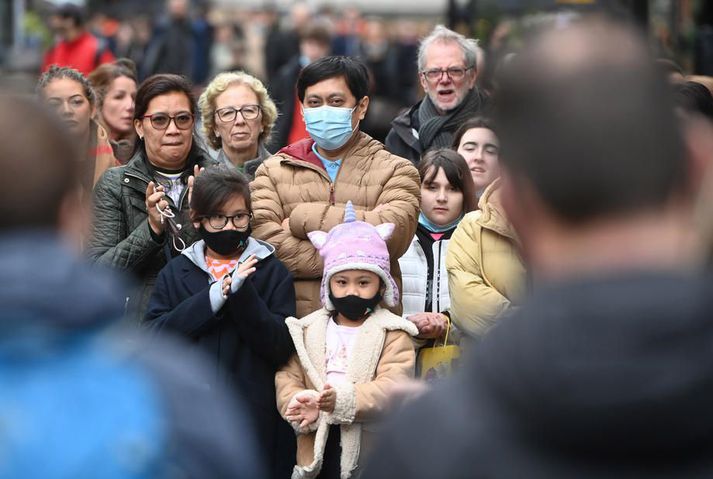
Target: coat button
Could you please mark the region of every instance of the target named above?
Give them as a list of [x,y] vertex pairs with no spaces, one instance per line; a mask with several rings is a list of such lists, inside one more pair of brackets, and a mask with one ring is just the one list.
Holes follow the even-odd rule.
[[129,178],[125,178],[124,181],[125,183],[129,183],[130,181],[130,179]]

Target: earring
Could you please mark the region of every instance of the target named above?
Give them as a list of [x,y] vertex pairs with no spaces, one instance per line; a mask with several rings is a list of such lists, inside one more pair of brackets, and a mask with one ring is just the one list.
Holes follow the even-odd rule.
[[214,133],[216,138],[220,138],[220,136],[218,132],[216,132]]

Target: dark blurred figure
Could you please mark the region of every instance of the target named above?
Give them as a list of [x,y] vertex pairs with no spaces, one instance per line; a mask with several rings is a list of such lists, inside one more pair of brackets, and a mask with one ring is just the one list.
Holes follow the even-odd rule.
[[503,203],[517,231],[533,273],[535,292],[518,313],[504,319],[478,345],[461,376],[407,409],[383,437],[365,477],[455,478],[466,477],[710,477],[713,473],[713,423],[708,412],[713,396],[713,322],[713,282],[698,271],[696,249],[690,246],[690,197],[686,192],[689,173],[681,135],[666,82],[649,56],[646,41],[622,26],[586,23],[546,33],[523,51],[516,75],[505,78],[494,107],[503,146]]
[[119,330],[115,325],[123,314],[125,285],[105,272],[93,269],[79,261],[66,242],[82,234],[85,221],[77,184],[78,168],[74,143],[41,107],[15,98],[0,96],[0,130],[13,132],[0,145],[0,167],[3,171],[0,190],[0,309],[0,414],[3,457],[0,463],[0,477],[63,479],[86,477],[126,479],[182,477],[241,478],[263,477],[253,438],[244,416],[222,388],[206,389],[199,379],[210,373],[210,367],[179,345],[157,338],[149,343],[137,333]]
[[300,32],[310,21],[313,12],[306,2],[297,2],[291,7],[289,25],[283,28],[280,23],[279,13],[273,5],[268,10],[270,21],[271,19],[265,42],[265,70],[268,81],[272,81],[281,69],[296,56],[300,54]]
[[370,95],[370,110],[361,129],[374,138],[383,143],[390,128],[390,121],[397,116],[400,109],[408,105],[398,101],[398,84],[399,74],[396,52],[388,36],[386,24],[381,19],[373,18],[366,21],[364,25],[362,36],[357,49],[357,56],[361,58],[369,70],[371,76]]
[[195,84],[200,84],[205,81],[209,72],[207,62],[210,57],[210,47],[212,43],[212,30],[201,15],[193,21],[190,17],[190,0],[167,0],[167,6],[168,16],[160,21],[154,29],[152,38],[147,48],[142,67],[142,78],[159,73],[171,73],[185,76]]
[[151,39],[152,33],[152,28],[150,19],[144,16],[138,16],[120,24],[117,34],[117,44],[116,48],[117,56],[121,58],[128,58],[134,62],[139,73],[144,72],[142,67],[148,45]]
[[57,38],[56,43],[45,55],[41,69],[42,73],[47,71],[51,65],[66,66],[77,70],[86,76],[101,64],[113,61],[114,57],[106,41],[99,39],[86,30],[86,12],[80,7],[69,3],[60,6],[54,11],[50,19],[50,25]]
[[230,21],[226,21],[215,26],[215,36],[213,44],[211,48],[211,78],[223,72],[238,71],[248,72],[246,65],[246,37],[243,27],[239,24]]
[[331,34],[327,26],[321,22],[314,22],[306,26],[301,30],[299,44],[299,55],[294,56],[279,72],[275,78],[269,82],[268,90],[278,109],[279,115],[275,124],[272,136],[267,147],[269,151],[277,152],[283,147],[309,137],[301,112],[301,103],[297,97],[295,86],[300,73],[304,67],[317,60],[330,54]]
[[417,102],[420,97],[418,67],[417,63],[419,43],[418,26],[414,21],[404,20],[399,20],[395,22],[396,37],[394,44],[395,53],[398,75],[395,88],[397,101],[404,105],[411,105]]
[[332,54],[343,56],[356,56],[360,53],[361,45],[361,37],[363,25],[362,15],[358,8],[352,6],[347,8],[342,12],[342,16],[336,21],[336,31],[332,43]]

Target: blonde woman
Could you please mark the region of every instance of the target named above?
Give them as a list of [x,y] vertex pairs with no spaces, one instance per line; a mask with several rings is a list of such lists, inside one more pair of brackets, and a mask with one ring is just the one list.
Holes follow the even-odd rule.
[[199,100],[204,134],[210,146],[219,151],[218,162],[233,166],[253,180],[258,166],[271,155],[264,146],[272,131],[277,115],[277,110],[266,89],[260,80],[243,72],[226,72],[216,76],[207,87]]

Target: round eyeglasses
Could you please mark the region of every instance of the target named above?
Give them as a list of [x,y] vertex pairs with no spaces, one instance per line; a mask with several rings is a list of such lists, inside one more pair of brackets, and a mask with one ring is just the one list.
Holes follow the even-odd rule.
[[163,130],[167,129],[171,121],[173,121],[178,129],[183,130],[187,130],[192,127],[194,118],[192,113],[188,112],[180,112],[175,115],[171,116],[166,113],[158,113],[143,116],[142,119],[149,118],[152,126],[158,130]]
[[235,228],[241,229],[247,227],[253,216],[252,213],[241,212],[234,215],[218,215],[220,214],[204,216],[212,228],[219,230],[225,228],[229,220],[230,220]]
[[239,112],[245,120],[255,120],[260,114],[262,108],[258,105],[245,105],[239,108],[229,107],[222,108],[216,111],[216,116],[223,122],[234,122]]

